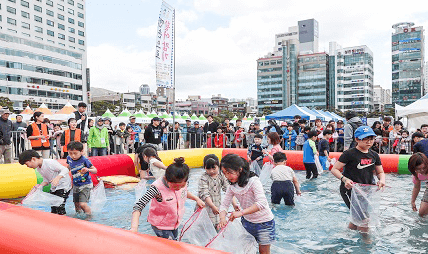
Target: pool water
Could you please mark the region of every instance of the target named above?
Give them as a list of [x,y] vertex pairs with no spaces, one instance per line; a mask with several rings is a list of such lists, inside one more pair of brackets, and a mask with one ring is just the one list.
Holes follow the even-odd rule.
[[[370,252],[379,253],[425,253],[428,248],[428,219],[419,218],[417,213],[412,211],[410,201],[413,184],[409,175],[400,175],[386,174],[386,184],[391,188],[386,188],[382,194],[382,199],[380,205],[380,226],[371,230],[370,236],[371,242],[365,241],[359,233],[348,229],[349,211],[341,199],[339,192],[339,181],[329,172],[324,173],[314,180],[306,180],[304,171],[296,171],[296,175],[301,185],[302,196],[296,198],[296,207],[289,207],[282,204],[271,207],[275,216],[277,240],[273,249],[272,253],[366,253]],[[130,229],[132,210],[135,199],[134,190],[106,189],[107,203],[101,212],[95,214],[91,221],[119,228]],[[192,169],[189,181],[189,189],[192,193],[197,194],[197,183],[204,169]],[[143,211],[140,220],[139,232],[152,235],[154,234],[147,220],[148,206]],[[187,200],[186,205],[185,221],[191,216],[195,205],[195,201]],[[83,218],[75,215],[71,195],[66,207],[69,217]],[[424,188],[422,189],[417,202],[418,208]],[[51,208],[37,208],[49,212]],[[266,194],[270,202],[270,193]]]

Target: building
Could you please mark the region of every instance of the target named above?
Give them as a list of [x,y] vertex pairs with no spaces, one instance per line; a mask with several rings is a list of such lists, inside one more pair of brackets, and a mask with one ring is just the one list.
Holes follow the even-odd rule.
[[385,99],[386,95],[386,89],[384,89],[379,85],[375,85],[373,88],[374,93],[373,96],[373,100],[374,110],[377,111],[384,111],[385,109],[385,104],[388,104],[384,102],[387,100]]
[[248,102],[240,100],[242,101],[229,102],[229,111],[242,116],[246,116],[247,112],[247,103]]
[[210,110],[209,103],[207,102],[202,101],[198,100],[200,101],[190,101],[191,103],[191,112],[197,114],[198,116],[201,114],[208,115],[209,113],[209,108]]
[[373,53],[366,45],[360,46],[350,47],[337,50],[335,62],[336,90],[336,108],[342,111],[353,110],[360,112],[370,112],[374,109],[373,104],[373,78],[374,74],[373,69]]
[[137,104],[136,103],[136,93],[134,92],[127,92],[129,93],[124,93],[122,94],[123,100],[122,102],[124,107],[130,111],[132,113],[136,112],[135,111],[135,108]]
[[428,92],[428,60],[426,63],[425,61],[424,70],[424,94],[427,94]]
[[144,84],[140,86],[139,90],[141,95],[149,95],[150,93],[150,86],[146,84]]
[[0,96],[7,97],[13,101],[14,110],[18,112],[25,108],[24,101],[29,100],[38,106],[44,103],[52,110],[60,110],[68,101],[75,107],[80,101],[88,102],[89,81],[87,66],[86,41],[85,2],[74,0],[49,0],[43,1],[17,0],[10,0],[1,2],[0,15]]
[[216,107],[218,108],[218,112],[219,114],[224,110],[228,110],[228,103],[229,99],[221,96],[221,94],[216,95],[218,96],[212,95],[211,99],[211,103]]
[[403,22],[392,25],[394,31],[392,34],[392,103],[402,106],[406,106],[421,98],[424,94],[424,74],[423,70],[424,62],[424,30],[422,26],[414,27],[414,23],[410,22]]

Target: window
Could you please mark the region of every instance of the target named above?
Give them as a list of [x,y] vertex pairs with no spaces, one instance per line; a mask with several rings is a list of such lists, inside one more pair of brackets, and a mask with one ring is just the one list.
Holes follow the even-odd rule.
[[29,18],[28,19],[30,18],[30,14],[24,11],[21,11],[21,16],[25,18]]
[[64,6],[59,4],[58,3],[58,8],[59,10],[64,11]]
[[79,3],[77,3],[77,6],[78,8],[83,10],[83,5]]
[[79,25],[77,26],[84,27],[84,23],[79,21],[78,24]]
[[75,33],[75,29],[71,27],[69,27],[69,32],[74,33]]
[[43,40],[43,38],[36,36],[35,37],[36,39]]
[[62,43],[58,43],[59,45],[64,46],[66,45]]
[[69,41],[74,43],[75,42],[75,38],[73,37],[69,37]]
[[78,17],[80,18],[84,18],[84,14],[79,12],[78,13]]
[[7,0],[10,2],[16,3],[16,0]]
[[46,0],[46,4],[53,7],[53,1],[49,0]]
[[9,13],[16,14],[16,9],[12,7],[8,6],[7,5],[7,10]]
[[30,37],[30,34],[22,32],[23,35],[29,37]]
[[35,27],[35,31],[41,33],[43,33],[43,28],[36,26]]
[[64,16],[60,14],[58,14],[58,19],[63,20],[64,20]]
[[46,9],[46,14],[53,17],[54,16],[54,12],[50,10]]
[[84,45],[84,41],[82,40],[78,40],[78,42],[80,45]]
[[42,22],[42,18],[38,16],[34,15],[34,20],[38,22]]
[[29,3],[27,1],[21,0],[21,5],[25,7],[29,8]]
[[15,33],[17,33],[17,31],[13,29],[8,28],[8,31]]
[[52,26],[54,26],[54,22],[50,20],[47,20],[47,25]]
[[54,32],[50,30],[47,30],[47,34],[51,36],[54,36]]
[[65,35],[60,33],[58,33],[58,38],[64,40],[65,40]]
[[26,29],[30,29],[30,24],[23,22],[22,23],[22,27]]
[[[48,42],[55,43],[53,40],[51,40],[47,39]],[[39,90],[39,92],[40,92],[40,91]]]
[[68,2],[69,4],[74,6],[74,1],[72,0],[68,0]]
[[84,36],[84,32],[79,30],[78,33],[80,36]]
[[35,5],[34,6],[34,10],[40,12],[42,12],[42,7]]
[[74,19],[70,18],[69,19],[68,17],[68,22],[72,24],[76,23],[74,21]]
[[69,8],[68,9],[68,13],[74,15],[74,10]]
[[62,30],[65,30],[65,26],[62,24],[58,23],[58,28]]
[[7,22],[12,25],[15,25],[16,27],[16,20],[11,18],[7,18]]

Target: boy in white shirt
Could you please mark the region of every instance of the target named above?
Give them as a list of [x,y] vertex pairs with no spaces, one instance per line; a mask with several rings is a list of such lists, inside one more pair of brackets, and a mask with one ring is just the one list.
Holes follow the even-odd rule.
[[20,154],[19,158],[19,162],[21,165],[25,165],[30,168],[36,169],[41,174],[43,178],[43,182],[39,186],[39,188],[42,188],[50,183],[51,185],[51,194],[64,198],[64,202],[59,206],[51,206],[51,212],[55,214],[64,215],[66,214],[65,205],[67,199],[70,193],[71,187],[71,180],[68,169],[62,165],[56,160],[50,159],[44,159],[34,150],[26,150]]
[[301,195],[299,183],[292,168],[286,166],[286,161],[287,159],[285,153],[281,152],[276,152],[273,156],[275,167],[271,173],[271,178],[273,181],[271,188],[271,202],[274,204],[279,204],[283,198],[286,205],[294,206],[294,188],[295,188],[297,195]]

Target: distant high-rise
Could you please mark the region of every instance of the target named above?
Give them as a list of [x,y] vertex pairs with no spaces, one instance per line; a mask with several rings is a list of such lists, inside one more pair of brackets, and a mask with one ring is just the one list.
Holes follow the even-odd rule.
[[424,94],[424,73],[423,69],[424,63],[424,30],[422,26],[414,27],[414,23],[410,22],[403,22],[392,25],[392,29],[396,30],[392,33],[392,103],[404,106],[408,105],[422,97]]
[[145,84],[144,84],[140,86],[140,94],[145,95],[150,94],[150,89],[149,85]]

